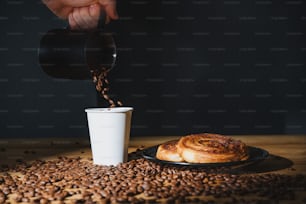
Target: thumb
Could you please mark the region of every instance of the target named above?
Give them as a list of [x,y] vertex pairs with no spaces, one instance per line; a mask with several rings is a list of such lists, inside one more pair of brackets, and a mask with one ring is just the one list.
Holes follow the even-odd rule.
[[106,13],[107,16],[112,19],[115,20],[119,18],[116,7],[116,0],[99,0],[100,5],[101,5]]

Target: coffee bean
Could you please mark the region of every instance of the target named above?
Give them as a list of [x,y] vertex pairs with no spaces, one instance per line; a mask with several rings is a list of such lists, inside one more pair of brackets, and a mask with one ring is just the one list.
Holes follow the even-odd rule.
[[0,189],[0,203],[5,203],[6,197],[6,196]]

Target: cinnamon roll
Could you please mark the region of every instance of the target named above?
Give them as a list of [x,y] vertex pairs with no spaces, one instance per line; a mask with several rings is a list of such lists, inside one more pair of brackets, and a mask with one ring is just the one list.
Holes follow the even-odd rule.
[[248,158],[247,146],[239,140],[235,140],[229,137],[217,134],[205,133],[200,134],[194,134],[183,137],[178,141],[177,146],[177,151],[181,158],[182,157],[184,161],[191,163],[212,163],[225,162],[242,161]]
[[177,148],[177,144],[178,140],[173,140],[164,143],[158,146],[158,148],[156,154],[156,158],[157,158],[161,160],[171,161],[176,162],[182,162],[183,160],[179,153],[178,154]]

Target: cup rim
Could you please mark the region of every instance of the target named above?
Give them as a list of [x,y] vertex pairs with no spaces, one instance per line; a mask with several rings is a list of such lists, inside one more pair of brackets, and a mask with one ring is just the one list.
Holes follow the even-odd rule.
[[109,108],[87,108],[86,107],[85,112],[90,113],[122,113],[130,111],[133,111],[133,107],[111,107]]

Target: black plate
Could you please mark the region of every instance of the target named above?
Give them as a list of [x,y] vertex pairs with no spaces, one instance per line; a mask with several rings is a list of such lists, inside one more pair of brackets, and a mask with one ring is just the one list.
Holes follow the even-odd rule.
[[259,148],[251,146],[248,146],[249,159],[242,161],[229,162],[217,163],[198,163],[178,162],[174,162],[156,159],[156,153],[158,146],[158,145],[151,147],[143,150],[142,155],[144,158],[161,164],[166,164],[182,166],[202,167],[212,167],[231,166],[238,165],[247,164],[262,160],[266,158],[269,154],[266,150]]

